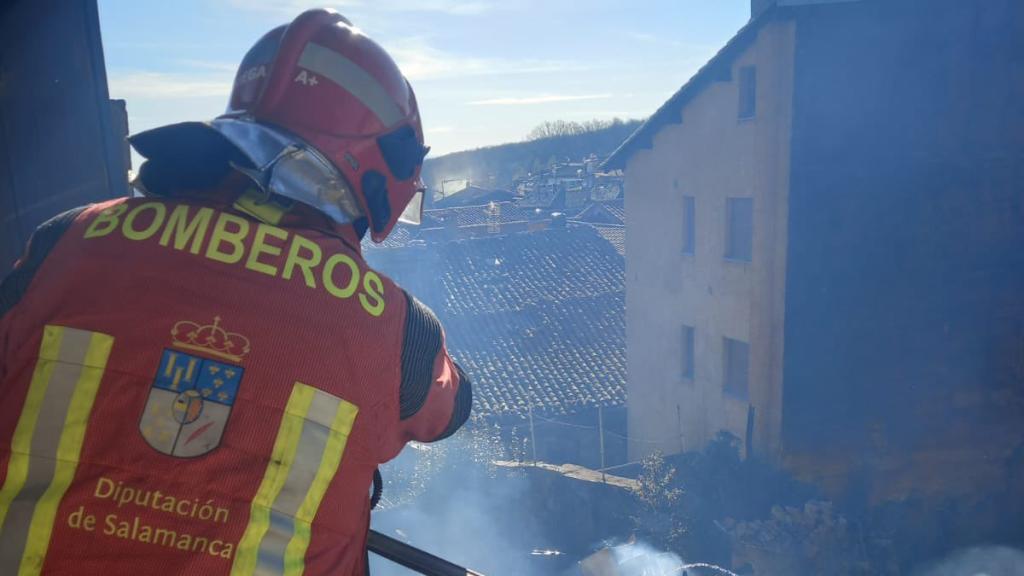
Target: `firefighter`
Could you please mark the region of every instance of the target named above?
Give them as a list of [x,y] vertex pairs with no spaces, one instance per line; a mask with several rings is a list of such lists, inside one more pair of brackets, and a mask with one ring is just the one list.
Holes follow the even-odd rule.
[[468,419],[471,401],[470,382],[446,352],[443,330],[433,312],[366,264],[359,249],[363,235],[381,243],[402,216],[417,219],[423,190],[419,174],[426,149],[414,91],[386,52],[339,14],[329,10],[312,10],[266,34],[243,58],[225,114],[210,122],[180,123],[137,134],[129,141],[146,160],[135,183],[141,194],[74,209],[40,226],[0,293],[0,574],[204,575],[365,574],[370,485],[377,466],[396,456],[407,441],[435,441],[451,435]]

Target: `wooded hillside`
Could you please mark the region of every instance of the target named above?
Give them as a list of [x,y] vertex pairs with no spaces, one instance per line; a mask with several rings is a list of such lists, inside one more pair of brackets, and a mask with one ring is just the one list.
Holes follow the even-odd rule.
[[545,169],[552,163],[570,160],[577,161],[590,154],[596,154],[603,160],[640,125],[641,120],[625,120],[616,119],[611,121],[590,121],[581,123],[565,121],[545,122],[532,130],[525,141],[458,152],[426,160],[423,173],[424,180],[432,192],[440,191],[444,180],[468,179],[478,186],[500,188],[510,188],[514,179]]

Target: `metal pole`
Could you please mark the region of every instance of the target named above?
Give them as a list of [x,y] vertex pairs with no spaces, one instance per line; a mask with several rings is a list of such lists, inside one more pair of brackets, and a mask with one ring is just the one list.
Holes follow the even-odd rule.
[[599,405],[598,410],[599,445],[600,447],[600,465],[602,472],[602,482],[606,481],[604,470],[606,466],[605,457],[605,446],[603,424],[603,409]]
[[367,545],[368,550],[386,559],[426,576],[484,576],[477,572],[458,565],[439,557],[373,530],[369,530]]
[[534,427],[534,423],[532,413],[532,403],[530,403],[528,407],[529,424],[530,430],[531,439],[532,459],[535,464],[537,462],[536,445],[535,432]]

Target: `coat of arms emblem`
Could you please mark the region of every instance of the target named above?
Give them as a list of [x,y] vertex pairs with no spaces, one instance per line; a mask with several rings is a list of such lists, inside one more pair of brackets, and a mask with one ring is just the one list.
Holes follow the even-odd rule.
[[249,352],[249,340],[242,335],[225,331],[220,325],[220,318],[216,317],[213,324],[203,325],[187,321],[177,322],[171,332],[173,339],[171,348],[165,349],[139,424],[140,431],[150,446],[162,453],[181,458],[197,457],[210,452],[219,445],[239,389],[244,371],[239,364],[243,356]]

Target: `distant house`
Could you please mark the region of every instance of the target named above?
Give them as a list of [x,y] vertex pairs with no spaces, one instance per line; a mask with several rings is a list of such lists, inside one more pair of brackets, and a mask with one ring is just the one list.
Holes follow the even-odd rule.
[[669,453],[700,448],[723,429],[737,435],[748,453],[761,453],[829,486],[854,477],[871,498],[967,490],[977,481],[998,479],[1014,454],[1024,453],[1024,179],[1024,4],[1016,0],[778,0],[753,0],[753,19],[613,154],[604,167],[626,171],[628,420],[631,458],[658,449]]
[[574,214],[592,202],[614,201],[622,199],[622,177],[619,171],[599,172],[597,156],[592,155],[580,162],[571,162],[554,164],[546,170],[530,175],[515,182],[516,195],[521,198],[518,205],[553,210],[561,210]]
[[623,201],[618,201],[603,203],[592,203],[576,215],[572,220],[594,225],[610,225],[625,226],[624,209]]
[[479,205],[463,206],[427,210],[423,211],[422,227],[427,229],[437,227],[454,226],[461,227],[485,225],[497,223],[502,224],[542,220],[551,217],[548,212],[533,208],[524,207],[514,202],[506,201],[490,201]]
[[455,192],[433,201],[431,208],[438,208],[436,209],[483,205],[492,202],[505,202],[513,200],[516,196],[513,192],[506,190],[485,188],[469,184],[467,186]]
[[[415,241],[403,246],[367,247],[366,259],[432,308],[444,324],[452,354],[472,377],[475,385],[474,414],[517,428],[520,439],[529,437],[529,425],[532,418],[539,459],[598,467],[601,461],[598,424],[601,419],[605,428],[606,464],[625,461],[625,357],[624,258],[592,226],[569,224],[562,222],[541,230],[448,240]],[[478,212],[464,208],[444,211],[447,218],[463,219],[465,225],[475,228]],[[502,214],[515,211],[503,206]]]
[[593,177],[590,196],[591,200],[600,202],[605,201],[613,201],[622,199],[623,181],[621,173],[595,173]]
[[620,254],[625,255],[625,212],[622,200],[604,202],[602,203],[592,203],[569,221],[590,225],[603,237],[615,247]]
[[422,216],[422,223],[418,226],[399,225],[395,232],[402,231],[397,242],[386,242],[385,246],[394,247],[407,244],[410,240],[420,240],[426,243],[430,243],[541,230],[550,227],[558,217],[547,210],[523,207],[514,202],[492,202],[480,205],[424,210]]
[[423,210],[421,224],[417,226],[398,225],[381,247],[394,248],[410,245],[427,245],[433,243],[483,237],[491,237],[526,232],[534,232],[564,225],[566,220],[579,224],[586,224],[594,229],[624,257],[624,208],[621,199],[607,202],[590,202],[567,214],[558,209],[524,206],[522,202],[491,202],[482,205]]

